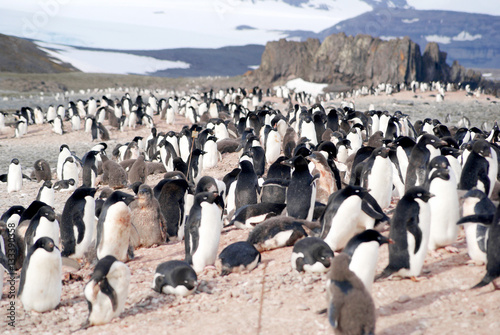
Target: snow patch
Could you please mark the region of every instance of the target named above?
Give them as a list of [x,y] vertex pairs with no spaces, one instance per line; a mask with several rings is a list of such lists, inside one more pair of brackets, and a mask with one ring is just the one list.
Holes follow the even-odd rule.
[[393,36],[379,36],[380,39],[386,41],[397,39],[399,37]]
[[429,36],[425,36],[426,41],[429,42],[434,42],[442,44],[447,44],[451,43],[451,38],[447,36],[437,35],[427,35]]
[[452,38],[453,41],[473,41],[477,39],[481,39],[482,37],[482,35],[480,34],[472,35],[466,31],[462,31],[457,35],[453,37]]
[[152,57],[142,56],[116,52],[98,51],[82,50],[67,46],[40,42],[36,42],[40,49],[46,52],[53,58],[55,62],[64,62],[72,64],[73,66],[83,72],[96,73],[127,74],[148,74],[163,70],[175,68],[181,68],[185,69],[191,67],[188,63],[177,61],[160,60]]
[[314,96],[318,95],[323,93],[323,89],[327,87],[329,85],[327,84],[308,82],[300,78],[296,78],[296,79],[291,80],[286,83],[285,86],[297,92],[305,92]]
[[402,19],[401,21],[404,23],[409,24],[419,22],[419,18],[414,18],[412,19]]

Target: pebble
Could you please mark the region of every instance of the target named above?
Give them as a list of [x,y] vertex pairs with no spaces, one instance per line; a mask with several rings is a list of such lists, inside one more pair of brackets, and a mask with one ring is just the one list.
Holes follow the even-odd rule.
[[401,303],[405,303],[411,300],[411,298],[407,295],[402,295],[398,297],[397,302]]
[[311,309],[307,306],[302,304],[299,305],[295,308],[300,311],[307,311]]

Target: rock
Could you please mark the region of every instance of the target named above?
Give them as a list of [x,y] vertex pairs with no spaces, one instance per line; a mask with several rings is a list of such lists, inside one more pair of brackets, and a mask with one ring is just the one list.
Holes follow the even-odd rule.
[[397,302],[401,303],[405,303],[411,300],[411,298],[407,295],[402,295],[398,297]]
[[303,311],[307,311],[311,309],[308,306],[301,304],[296,307],[298,309],[296,310]]

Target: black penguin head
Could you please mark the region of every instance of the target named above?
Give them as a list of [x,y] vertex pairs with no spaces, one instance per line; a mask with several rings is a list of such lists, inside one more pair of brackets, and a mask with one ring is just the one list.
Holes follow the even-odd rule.
[[48,188],[52,188],[53,184],[50,180],[46,180],[43,184],[43,187]]
[[65,162],[67,162],[74,163],[74,159],[71,155],[69,158],[68,156],[65,160]]
[[108,198],[106,201],[106,203],[112,204],[116,203],[120,201],[124,202],[127,206],[128,205],[136,198],[134,196],[121,191],[114,191]]
[[491,155],[490,145],[487,141],[483,140],[476,140],[472,147],[472,151],[484,157],[490,157]]
[[224,208],[223,200],[217,192],[202,192],[197,194],[196,195],[194,201],[196,203],[201,205],[201,203],[206,202],[210,204],[216,204],[221,207]]
[[242,172],[249,172],[254,171],[253,163],[251,161],[244,159],[239,162],[241,169]]
[[427,202],[430,198],[434,196],[434,195],[429,192],[424,188],[422,187],[416,186],[411,188],[406,192],[405,196],[407,195],[412,198],[415,199],[420,199],[425,202]]
[[447,142],[441,140],[437,137],[433,135],[429,134],[424,134],[420,139],[417,144],[418,145],[422,146],[431,145],[436,148],[439,148],[448,144]]
[[52,252],[56,247],[54,241],[49,237],[48,237],[45,236],[38,239],[30,249],[30,252],[34,252],[36,249],[41,248],[42,248],[48,252]]
[[72,178],[71,177],[68,181],[68,183],[70,186],[74,186],[75,184],[75,180]]
[[94,271],[90,280],[92,281],[92,280],[98,283],[105,279],[108,274],[110,269],[113,264],[113,263],[118,260],[114,257],[115,256],[109,255],[105,257],[101,259],[100,259],[95,268]]
[[64,144],[60,146],[60,152],[62,152],[65,148],[69,150],[69,149],[68,145]]
[[321,247],[317,249],[317,255],[314,255],[314,258],[324,266],[326,267],[324,268],[329,268],[334,257],[334,252],[328,246],[324,246],[322,245]]
[[390,151],[390,149],[385,147],[381,147],[376,149],[372,152],[373,157],[375,157],[379,156],[385,159],[386,158],[387,158]]
[[43,206],[38,210],[38,214],[40,217],[45,217],[48,221],[53,222],[56,218],[56,216],[54,210],[49,206]]
[[437,156],[432,159],[429,164],[429,169],[447,169],[450,165],[448,160],[446,157],[439,155],[441,156]]
[[352,196],[358,196],[361,198],[363,198],[367,193],[368,195],[368,191],[366,188],[358,186],[350,185],[349,185],[342,189],[342,193],[347,197]]
[[379,243],[379,245],[386,244],[384,243],[392,244],[394,243],[391,239],[386,237],[383,235],[378,231],[372,229],[368,229],[357,235],[359,236],[358,237],[361,241],[362,242],[368,242],[375,241]]
[[290,159],[282,162],[282,164],[287,165],[294,168],[294,169],[300,171],[309,169],[308,168],[308,163],[306,159],[301,155],[297,155]]

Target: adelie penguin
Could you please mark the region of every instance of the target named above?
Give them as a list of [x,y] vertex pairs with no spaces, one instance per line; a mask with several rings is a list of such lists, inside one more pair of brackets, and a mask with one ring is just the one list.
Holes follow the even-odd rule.
[[389,245],[389,263],[382,273],[375,278],[385,278],[393,274],[414,279],[420,275],[428,248],[431,215],[428,201],[433,195],[421,187],[411,187],[405,194],[398,203],[391,221],[389,237],[394,243]]
[[235,191],[235,200],[236,210],[246,205],[255,204],[257,203],[259,190],[258,179],[256,174],[252,163],[246,160],[240,161],[241,170],[239,174],[236,182]]
[[20,162],[17,158],[13,158],[9,166],[8,174],[4,174],[0,176],[0,181],[7,182],[7,189],[8,193],[20,191],[22,187],[23,183],[23,176]]
[[216,258],[222,227],[222,215],[223,203],[221,198],[217,193],[209,192],[203,192],[196,195],[185,226],[185,249],[186,261],[193,266],[196,273],[202,272],[205,267],[210,265],[214,265]]
[[362,281],[349,268],[349,256],[345,254],[340,254],[333,259],[331,269],[327,275],[328,280],[327,285],[328,319],[336,335],[359,334],[375,334],[376,313],[374,303],[370,294],[366,289]]
[[62,250],[61,255],[67,257],[78,259],[82,258],[89,247],[93,239],[96,222],[95,215],[95,210],[96,206],[94,197],[96,192],[95,188],[80,187],[73,192],[66,202],[61,217],[60,229]]
[[186,296],[194,293],[198,284],[196,272],[194,270],[187,262],[178,260],[171,260],[166,262],[162,263],[157,266],[153,280],[152,289],[158,293],[171,294],[182,296]]
[[99,218],[97,226],[97,235],[96,244],[97,258],[101,259],[108,255],[112,255],[120,261],[125,262],[133,258],[133,250],[129,245],[131,230],[131,212],[128,206],[134,199],[134,196],[128,194],[120,191],[115,191],[108,197],[103,206]]
[[328,271],[331,265],[331,262],[334,256],[334,253],[328,245],[321,239],[317,237],[307,237],[296,242],[293,248],[291,259],[291,265],[293,269],[299,272],[324,273]]
[[285,161],[281,164],[286,164],[293,167],[292,176],[286,193],[287,215],[299,219],[303,219],[311,221],[313,216],[314,208],[316,197],[316,181],[319,177],[319,175],[312,176],[309,171],[308,164],[305,158],[301,156],[296,156],[290,160]]
[[184,235],[184,226],[183,228],[185,213],[185,198],[189,187],[188,182],[184,179],[164,179],[157,184],[154,189],[154,193],[160,207],[161,212],[165,221],[167,232],[169,239],[174,240],[176,239],[181,240]]
[[349,269],[355,273],[361,280],[368,291],[371,292],[372,286],[374,279],[378,259],[379,247],[386,243],[394,243],[390,239],[382,235],[377,230],[368,229],[351,238],[342,252],[348,255],[350,259]]
[[320,237],[329,245],[332,250],[336,251],[344,248],[347,243],[358,231],[358,220],[362,211],[363,198],[368,194],[367,190],[361,187],[350,185],[330,195],[326,208],[320,219],[322,230]]
[[490,216],[492,220],[497,207],[492,202],[485,193],[477,189],[472,189],[463,196],[462,217],[457,224],[464,224],[465,235],[467,243],[468,254],[473,262],[482,263],[486,263],[486,248],[488,227],[474,221],[477,220],[476,216]]
[[89,311],[88,320],[81,326],[84,328],[95,325],[100,325],[108,323],[115,317],[117,317],[123,312],[125,303],[128,295],[128,290],[131,276],[129,268],[124,263],[117,260],[114,256],[109,255],[99,260],[90,279],[86,285],[84,291],[85,299],[87,300]]
[[496,180],[496,175],[490,175],[490,170],[498,169],[498,162],[491,161],[492,151],[489,143],[484,140],[476,140],[472,146],[472,151],[467,158],[460,177],[459,187],[458,188],[462,190],[469,190],[475,187],[481,190],[489,196],[491,196]]
[[24,239],[25,239],[26,252],[28,252],[30,247],[41,237],[50,237],[58,246],[60,239],[60,228],[54,210],[49,206],[45,205],[42,206],[31,220],[26,231]]
[[374,150],[364,164],[361,175],[362,182],[361,186],[365,187],[377,202],[381,208],[386,208],[390,206],[393,186],[393,170],[391,161],[388,155],[390,150],[389,148],[381,147]]
[[244,271],[251,271],[257,267],[261,260],[261,256],[260,253],[253,245],[246,241],[241,241],[230,244],[222,250],[219,256],[221,263],[221,277],[233,273],[238,273]]
[[53,184],[50,180],[46,180],[40,188],[38,192],[36,200],[41,201],[45,203],[50,206],[54,206],[54,191]]
[[41,237],[31,246],[25,259],[22,268],[18,294],[26,311],[35,311],[40,313],[55,309],[61,300],[62,284],[61,278],[62,272],[62,264],[60,252],[53,240],[49,237]]

